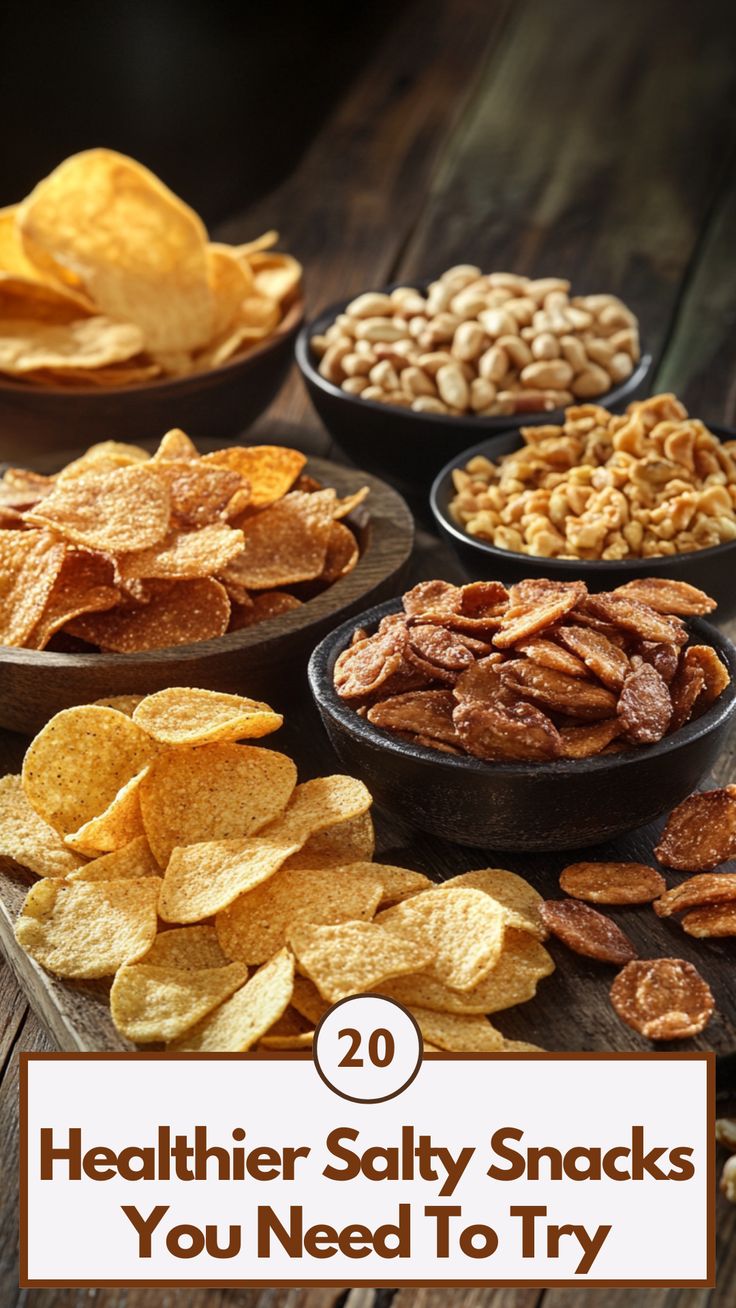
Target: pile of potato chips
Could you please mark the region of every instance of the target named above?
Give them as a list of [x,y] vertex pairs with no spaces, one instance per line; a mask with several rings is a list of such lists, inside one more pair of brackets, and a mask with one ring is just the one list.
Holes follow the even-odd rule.
[[0,644],[33,648],[87,649],[130,653],[211,639],[290,611],[354,569],[360,552],[355,535],[342,520],[368,495],[366,486],[344,500],[301,473],[307,460],[299,451],[279,446],[228,447],[202,456],[184,432],[171,430],[151,457],[144,449],[111,441],[96,445],[53,477],[11,468],[0,481]]
[[375,862],[370,793],[360,781],[343,775],[298,782],[294,763],[278,751],[249,743],[279,728],[282,718],[265,703],[205,690],[174,688],[142,698],[125,697],[65,710],[52,719],[28,747],[21,777],[7,776],[0,784],[0,857],[41,877],[29,891],[16,924],[16,938],[27,953],[52,973],[65,978],[114,978],[109,998],[113,1022],[126,1040],[194,1051],[244,1051],[257,1044],[273,1048],[309,1047],[317,1020],[336,999],[370,990],[394,997],[411,1009],[429,1046],[456,1051],[505,1051],[532,1047],[507,1040],[485,1016],[528,1000],[553,968],[539,911],[541,896],[520,877],[499,869],[474,870],[436,887],[419,872]]
[[240,247],[210,242],[202,220],[143,165],[111,150],[94,149],[70,157],[39,183],[24,201],[0,211],[0,373],[21,382],[54,387],[123,387],[215,368],[252,348],[276,332],[288,309],[298,297],[303,268],[292,256],[272,250],[279,236],[274,231]]

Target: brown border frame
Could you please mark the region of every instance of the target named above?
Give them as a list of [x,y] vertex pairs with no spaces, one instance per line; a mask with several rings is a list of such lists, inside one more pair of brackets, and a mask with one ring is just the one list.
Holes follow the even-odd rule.
[[[707,1156],[707,1279],[672,1281],[659,1279],[606,1281],[597,1279],[519,1280],[474,1279],[461,1281],[445,1279],[413,1280],[396,1277],[390,1280],[356,1279],[349,1288],[445,1287],[450,1288],[521,1288],[538,1289],[580,1287],[603,1288],[716,1288],[715,1223],[716,1214],[715,1053],[703,1051],[672,1052],[488,1053],[452,1053],[443,1051],[424,1056],[447,1061],[483,1060],[488,1061],[535,1061],[541,1059],[567,1061],[705,1061],[707,1072],[708,1149]],[[21,1051],[20,1056],[20,1289],[71,1288],[218,1288],[222,1289],[271,1288],[327,1288],[344,1285],[344,1277],[325,1280],[215,1280],[211,1278],[192,1280],[43,1280],[28,1278],[28,1191],[26,1178],[28,1147],[27,1100],[28,1088],[28,1066],[31,1061],[88,1060],[116,1061],[137,1058],[153,1061],[241,1061],[251,1059],[271,1061],[306,1061],[312,1058],[311,1051],[265,1051],[252,1054],[212,1053],[128,1052],[74,1053]]]

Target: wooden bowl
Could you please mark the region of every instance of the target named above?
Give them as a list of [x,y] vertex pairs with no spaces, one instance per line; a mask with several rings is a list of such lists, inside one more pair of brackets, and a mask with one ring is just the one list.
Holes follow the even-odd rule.
[[358,538],[362,555],[354,571],[297,609],[250,628],[207,641],[136,654],[95,653],[71,654],[0,646],[0,727],[27,733],[35,732],[59,709],[117,694],[148,693],[171,686],[192,686],[246,694],[278,705],[305,673],[306,660],[317,642],[335,625],[370,602],[396,593],[413,547],[414,525],[409,509],[397,492],[373,476],[314,458],[308,461],[305,471],[345,497],[366,483],[371,490],[368,499],[347,520]]
[[[407,493],[426,490],[440,468],[473,442],[506,432],[518,421],[512,417],[458,416],[424,413],[363,399],[346,392],[320,375],[310,344],[313,335],[323,333],[350,301],[344,301],[327,309],[300,330],[295,346],[296,360],[314,408],[338,444],[355,463],[385,477]],[[651,354],[644,353],[628,379],[594,401],[610,409],[619,409],[642,393],[652,362]],[[558,423],[563,420],[563,410],[524,414],[524,425]],[[382,288],[389,293],[394,286]]]
[[270,404],[283,383],[293,360],[293,343],[303,318],[304,301],[301,297],[293,303],[272,336],[242,356],[208,371],[179,378],[157,380],[123,388],[83,389],[27,385],[0,378],[0,458],[24,463],[29,457],[112,438],[131,442],[157,438],[171,427],[181,427],[194,438],[215,434],[219,437],[233,437],[247,428]]
[[[493,440],[486,440],[455,457],[437,475],[430,492],[430,507],[441,533],[453,546],[472,578],[497,579],[509,584],[528,577],[541,577],[567,581],[578,578],[584,580],[591,592],[608,590],[640,577],[665,577],[687,582],[703,590],[717,601],[718,607],[710,619],[721,625],[736,616],[736,588],[733,583],[733,572],[736,565],[736,540],[702,550],[650,558],[637,558],[614,561],[565,559],[538,557],[506,550],[472,536],[453,520],[449,508],[454,492],[452,476],[455,469],[464,467],[470,459],[480,456],[495,460],[521,447],[520,430],[516,428]],[[718,425],[708,424],[709,430],[722,440],[734,440],[736,432]]]
[[330,740],[347,772],[362,777],[378,804],[402,824],[467,846],[495,850],[561,850],[594,845],[655,820],[690,794],[710,771],[723,746],[736,712],[736,647],[711,625],[698,619],[688,624],[697,642],[714,646],[731,673],[731,682],[716,702],[700,717],[655,744],[586,759],[507,764],[451,755],[410,743],[360,717],[334,690],[333,673],[336,659],[349,642],[355,625],[372,632],[384,615],[401,610],[400,598],[369,610],[329,634],[313,653],[309,667],[310,687]]

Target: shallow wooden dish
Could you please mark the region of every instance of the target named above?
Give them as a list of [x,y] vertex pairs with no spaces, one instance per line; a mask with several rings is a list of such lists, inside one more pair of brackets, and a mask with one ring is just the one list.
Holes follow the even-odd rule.
[[358,538],[362,556],[353,572],[298,609],[243,631],[230,633],[213,640],[131,655],[107,653],[71,654],[0,646],[0,728],[32,734],[62,708],[117,694],[153,692],[176,684],[243,693],[272,702],[277,708],[298,681],[306,686],[306,661],[314,646],[335,626],[371,603],[395,594],[413,547],[414,527],[410,511],[398,493],[374,476],[318,459],[309,460],[305,471],[344,496],[367,484],[371,495],[348,520]]
[[171,427],[183,427],[192,437],[213,435],[230,438],[245,430],[272,402],[293,362],[293,343],[303,318],[304,302],[300,296],[291,306],[272,336],[246,354],[213,369],[186,377],[157,380],[123,388],[94,390],[24,385],[0,376],[0,458],[25,463],[28,457],[112,438],[128,442],[155,439]]

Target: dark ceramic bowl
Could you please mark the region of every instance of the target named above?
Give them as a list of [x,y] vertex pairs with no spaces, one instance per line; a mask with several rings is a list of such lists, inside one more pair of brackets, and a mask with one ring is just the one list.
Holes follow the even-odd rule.
[[216,434],[220,438],[231,438],[243,432],[270,404],[286,377],[293,359],[293,342],[303,318],[303,298],[294,302],[271,337],[245,354],[209,371],[121,388],[76,389],[22,384],[0,377],[0,458],[24,464],[31,457],[112,438],[135,442],[159,438],[168,428],[181,427],[194,438]]
[[[311,322],[303,326],[296,340],[296,360],[315,410],[340,447],[358,465],[385,477],[393,484],[410,493],[428,486],[432,478],[445,462],[460,454],[469,442],[508,431],[515,419],[507,417],[456,417],[448,415],[421,413],[368,400],[347,393],[321,376],[310,347],[311,336],[323,333],[350,301],[346,300],[327,309]],[[594,401],[612,409],[621,408],[642,390],[651,366],[651,355],[644,354],[627,381]],[[562,410],[525,415],[525,425],[562,421]]]
[[[442,535],[453,545],[472,578],[497,579],[509,584],[528,577],[542,577],[560,580],[583,579],[591,592],[608,590],[639,577],[666,577],[687,582],[700,588],[715,599],[719,605],[713,616],[720,625],[736,616],[736,585],[733,578],[736,565],[736,540],[707,549],[653,558],[623,560],[615,562],[569,559],[541,558],[502,549],[470,535],[455,522],[450,513],[450,505],[454,492],[452,476],[454,470],[465,466],[470,459],[479,455],[494,460],[520,447],[522,441],[517,427],[492,440],[485,440],[454,458],[438,473],[430,492],[430,506]],[[736,433],[718,425],[708,424],[709,430],[722,439],[735,439]]]
[[559,850],[593,845],[648,823],[674,807],[697,787],[715,763],[736,712],[736,647],[715,628],[699,619],[690,626],[698,642],[712,645],[726,662],[733,680],[716,703],[699,718],[656,744],[621,753],[580,760],[558,760],[547,763],[503,764],[450,755],[409,743],[369,723],[337,695],[333,683],[334,664],[358,625],[372,631],[384,615],[401,609],[397,599],[373,608],[333,631],[314,651],[309,666],[310,687],[330,739],[347,772],[362,777],[378,804],[404,824],[465,845],[500,850]]

